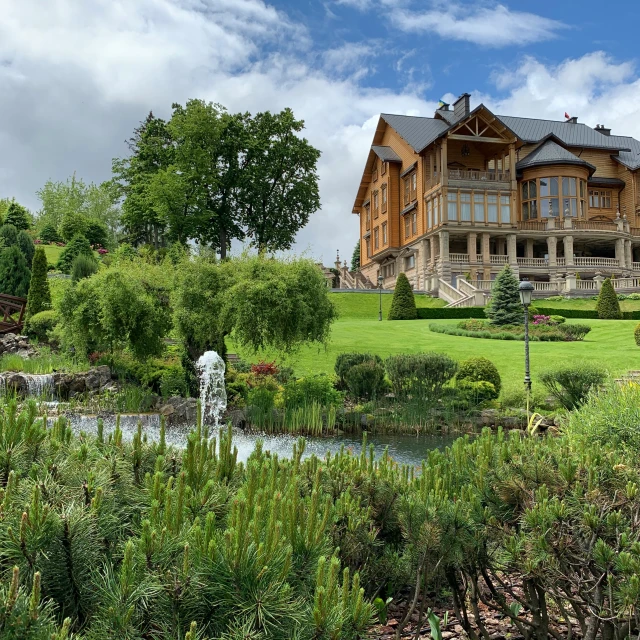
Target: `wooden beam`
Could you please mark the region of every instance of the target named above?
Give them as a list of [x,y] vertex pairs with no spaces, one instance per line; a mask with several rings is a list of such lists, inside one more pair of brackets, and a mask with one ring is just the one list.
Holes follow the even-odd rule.
[[454,140],[461,140],[473,142],[482,142],[497,143],[507,145],[510,141],[506,139],[497,138],[489,137],[475,136],[471,136],[455,134],[448,135],[448,138]]

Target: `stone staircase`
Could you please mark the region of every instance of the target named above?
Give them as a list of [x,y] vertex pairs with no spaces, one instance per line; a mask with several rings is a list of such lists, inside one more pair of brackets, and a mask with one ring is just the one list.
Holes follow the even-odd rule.
[[456,286],[450,284],[441,278],[438,279],[438,297],[446,301],[445,308],[480,306],[484,305],[486,300],[484,292],[474,286],[462,277],[457,277]]
[[640,370],[629,370],[628,373],[621,377],[615,379],[615,382],[622,384],[629,384],[631,383],[640,384]]

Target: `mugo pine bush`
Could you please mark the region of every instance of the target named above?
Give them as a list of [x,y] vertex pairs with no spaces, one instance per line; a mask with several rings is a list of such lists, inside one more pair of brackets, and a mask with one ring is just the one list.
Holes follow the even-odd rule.
[[597,300],[596,307],[599,319],[621,319],[622,315],[618,298],[610,279],[611,278],[606,278],[603,283]]
[[401,272],[397,278],[391,307],[388,316],[388,320],[412,320],[417,318],[417,313],[414,296],[411,286],[405,274]]
[[486,315],[492,324],[497,325],[513,325],[522,324],[524,320],[523,309],[520,301],[519,288],[519,282],[507,264],[496,277],[491,293],[491,299],[485,310]]

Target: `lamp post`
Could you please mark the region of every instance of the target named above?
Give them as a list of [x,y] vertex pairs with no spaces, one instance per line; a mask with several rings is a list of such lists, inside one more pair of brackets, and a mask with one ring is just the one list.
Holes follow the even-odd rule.
[[382,322],[382,290],[384,279],[382,275],[378,276],[379,299],[379,316],[378,320]]
[[527,280],[522,280],[519,285],[519,291],[520,299],[524,309],[525,344],[525,373],[524,382],[527,393],[527,401],[531,390],[530,365],[529,358],[529,318],[528,309],[531,302],[534,289],[534,285]]

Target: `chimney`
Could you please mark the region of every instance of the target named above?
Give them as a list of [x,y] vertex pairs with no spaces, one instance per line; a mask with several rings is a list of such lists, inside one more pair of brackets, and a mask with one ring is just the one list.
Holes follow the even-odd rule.
[[595,128],[595,130],[602,134],[603,135],[610,136],[611,132],[611,128],[607,128],[603,125],[597,124]]
[[575,124],[578,122],[578,117],[574,116],[575,117],[571,117],[566,120],[566,123],[570,123]]
[[449,107],[450,105],[441,101],[439,105],[437,110],[442,111],[449,111]]
[[470,111],[470,94],[464,92],[453,104],[454,109],[454,113],[456,120],[460,120],[469,115]]

